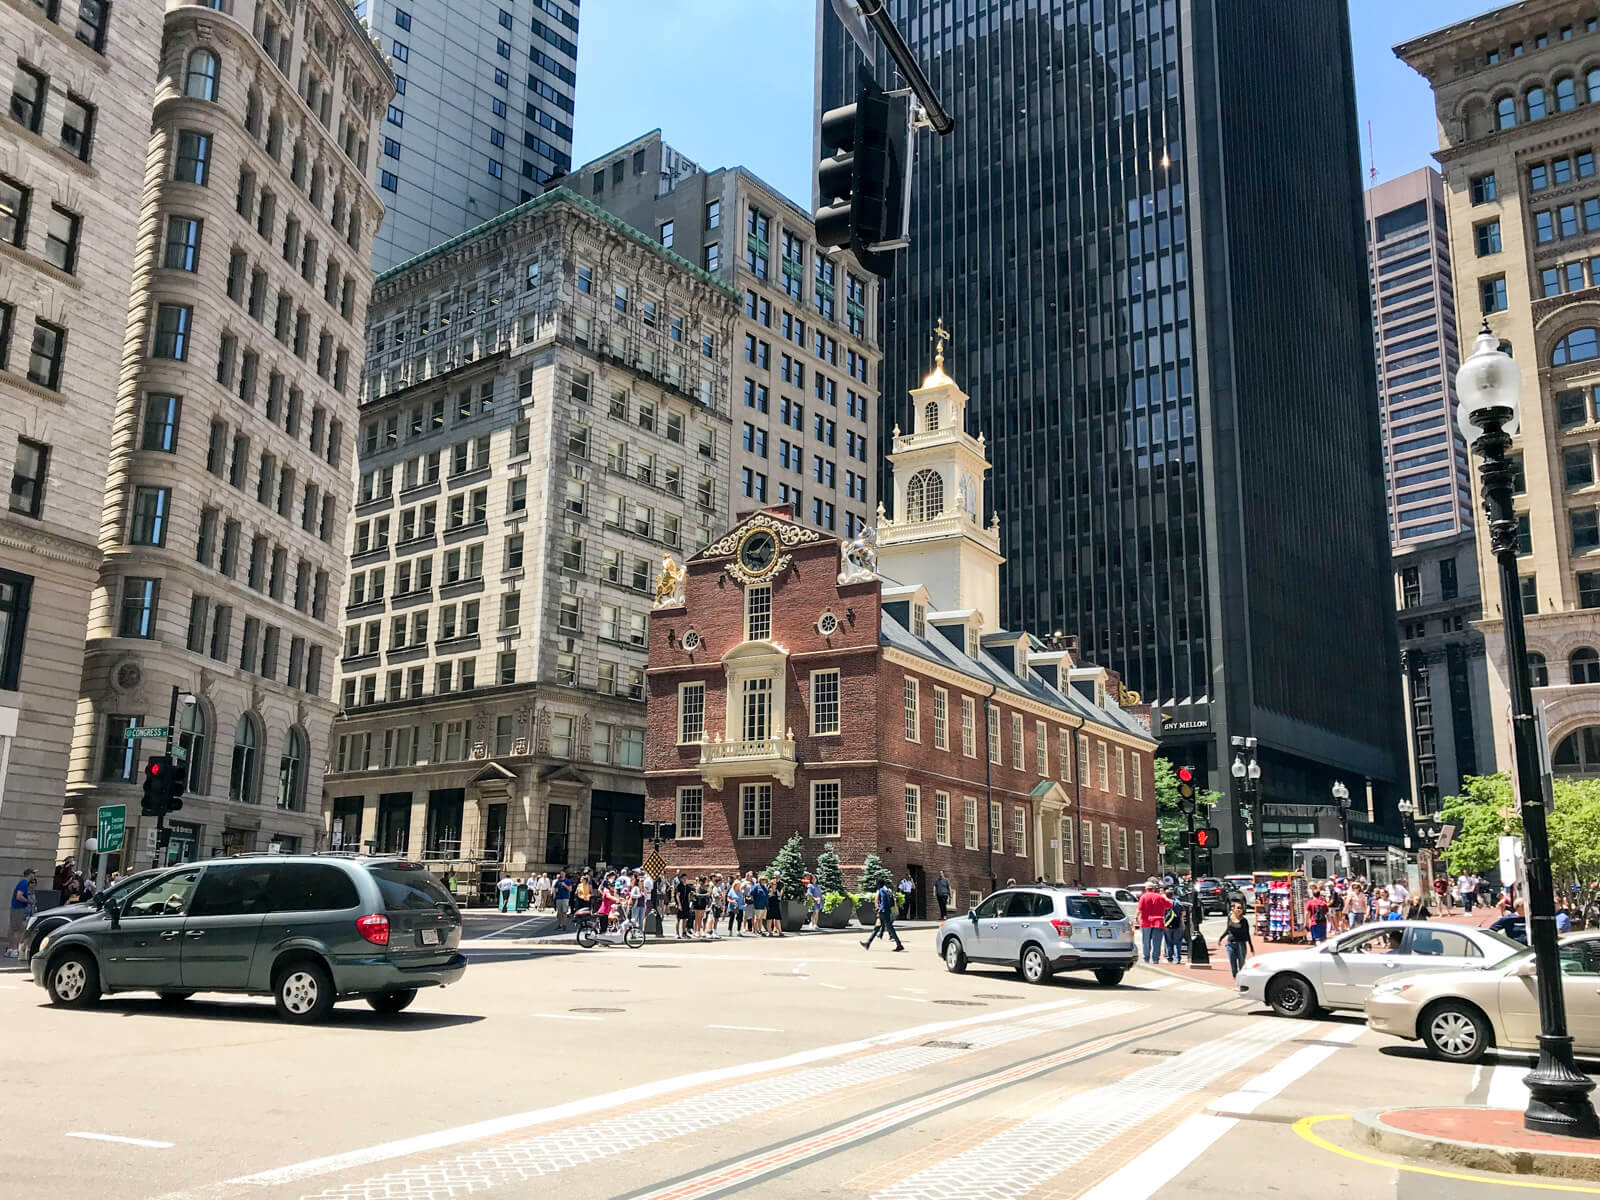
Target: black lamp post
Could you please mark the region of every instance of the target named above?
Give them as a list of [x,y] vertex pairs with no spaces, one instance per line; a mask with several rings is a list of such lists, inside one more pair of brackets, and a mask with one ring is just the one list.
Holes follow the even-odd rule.
[[[1340,811],[1341,823],[1341,840],[1346,846],[1345,854],[1348,859],[1349,827],[1349,814],[1351,803],[1351,795],[1349,790],[1342,780],[1336,780],[1332,786],[1331,793]],[[1348,874],[1349,867],[1347,861],[1344,866]]]
[[[1257,738],[1234,735],[1229,738],[1235,755],[1229,770],[1235,785],[1235,804],[1244,815],[1251,834],[1251,870],[1259,870],[1261,866],[1263,828],[1259,806],[1259,783],[1262,773],[1255,751],[1257,744]],[[1249,755],[1248,763],[1245,758],[1247,751]]]
[[1552,874],[1543,797],[1540,733],[1533,711],[1516,556],[1517,527],[1513,504],[1513,476],[1508,454],[1512,437],[1519,431],[1520,369],[1501,349],[1485,318],[1472,352],[1457,373],[1458,421],[1465,439],[1482,460],[1481,473],[1484,512],[1488,518],[1491,547],[1498,564],[1513,739],[1513,770],[1523,823],[1528,933],[1535,965],[1540,1025],[1538,1062],[1525,1081],[1530,1093],[1524,1124],[1528,1130],[1575,1137],[1600,1137],[1600,1123],[1589,1096],[1595,1083],[1577,1069],[1567,1025],[1556,932]]

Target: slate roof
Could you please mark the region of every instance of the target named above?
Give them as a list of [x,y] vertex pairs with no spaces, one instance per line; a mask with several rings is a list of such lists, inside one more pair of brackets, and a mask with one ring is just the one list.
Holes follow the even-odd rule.
[[970,657],[941,633],[919,639],[888,611],[883,610],[880,627],[880,644],[903,652],[1008,692],[1024,696],[1040,704],[1064,710],[1090,723],[1106,726],[1137,737],[1155,746],[1157,741],[1145,727],[1111,700],[1103,709],[1069,686],[1064,691],[1056,689],[1030,671],[1020,678],[992,655],[981,651],[977,660]]

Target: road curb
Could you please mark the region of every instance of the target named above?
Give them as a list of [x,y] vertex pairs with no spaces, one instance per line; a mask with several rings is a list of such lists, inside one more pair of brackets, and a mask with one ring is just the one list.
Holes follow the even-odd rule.
[[[1487,1141],[1465,1140],[1399,1128],[1384,1119],[1402,1114],[1433,1114],[1457,1124],[1469,1124],[1477,1117],[1493,1114],[1497,1116],[1513,1111],[1482,1106],[1393,1108],[1370,1108],[1353,1113],[1352,1119],[1358,1138],[1370,1145],[1393,1154],[1444,1162],[1473,1169],[1520,1175],[1533,1175],[1571,1179],[1600,1180],[1600,1153],[1587,1153],[1560,1148],[1577,1140],[1546,1135],[1525,1134],[1531,1140],[1546,1139],[1550,1145],[1505,1145]],[[1520,1125],[1522,1112],[1513,1113]]]

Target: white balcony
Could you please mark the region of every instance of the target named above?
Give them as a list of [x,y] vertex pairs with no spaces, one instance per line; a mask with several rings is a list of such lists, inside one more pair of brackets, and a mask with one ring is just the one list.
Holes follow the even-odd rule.
[[774,777],[785,786],[792,786],[795,772],[795,741],[791,730],[783,737],[723,742],[719,739],[702,745],[701,772],[708,785],[719,790],[724,781],[731,778]]

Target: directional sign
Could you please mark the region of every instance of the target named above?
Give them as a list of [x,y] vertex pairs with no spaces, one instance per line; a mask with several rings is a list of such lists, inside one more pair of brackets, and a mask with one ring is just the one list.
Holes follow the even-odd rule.
[[136,740],[146,738],[163,738],[169,735],[169,727],[133,727],[126,730],[124,734],[125,740]]
[[108,805],[97,808],[97,842],[99,852],[103,854],[113,853],[122,850],[126,825],[126,805]]

